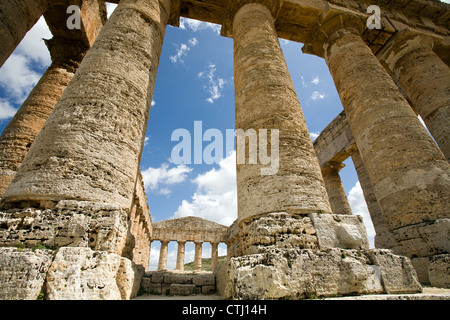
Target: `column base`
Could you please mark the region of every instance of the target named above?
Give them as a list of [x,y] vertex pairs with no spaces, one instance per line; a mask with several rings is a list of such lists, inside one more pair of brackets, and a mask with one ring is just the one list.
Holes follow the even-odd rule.
[[83,201],[64,200],[57,203],[53,209],[39,209],[33,208],[0,210],[0,246],[27,248],[36,248],[43,247],[55,249],[68,246],[73,247],[84,247],[118,254],[122,256],[131,257],[134,244],[134,239],[129,231],[127,220],[128,215],[126,211],[112,204]]
[[423,291],[409,258],[394,255],[391,251],[385,249],[363,250],[337,248],[324,250],[300,249],[285,249],[269,248],[266,252],[233,258],[229,261],[224,292],[224,299],[248,299],[252,300],[263,299],[308,299],[352,295],[391,293],[415,293]]

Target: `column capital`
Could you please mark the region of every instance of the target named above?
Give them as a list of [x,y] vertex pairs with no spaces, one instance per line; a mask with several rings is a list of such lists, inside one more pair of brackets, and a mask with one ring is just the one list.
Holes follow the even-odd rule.
[[279,12],[283,4],[284,0],[225,0],[225,6],[227,15],[224,21],[221,33],[222,33],[222,36],[232,37],[233,23],[236,14],[240,9],[246,5],[251,4],[259,4],[265,6],[270,12],[275,21],[278,16]]
[[389,68],[390,71],[394,71],[396,65],[399,60],[407,54],[418,49],[422,49],[426,48],[431,49],[434,47],[434,41],[432,37],[418,32],[410,29],[406,29],[399,32],[389,41],[385,47],[377,56],[380,61]]
[[345,167],[345,164],[341,162],[332,161],[328,161],[325,166],[324,165],[321,169],[323,174],[330,173],[338,173],[341,169]]
[[313,54],[321,57],[325,57],[328,47],[337,39],[341,36],[350,33],[361,35],[365,28],[368,15],[361,13],[357,13],[353,11],[327,3],[318,20],[315,27],[310,33],[306,42],[302,49],[303,53]]

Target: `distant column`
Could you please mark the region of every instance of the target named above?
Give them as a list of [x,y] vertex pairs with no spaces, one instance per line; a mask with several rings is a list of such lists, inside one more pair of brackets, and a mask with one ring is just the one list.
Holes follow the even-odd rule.
[[335,162],[329,162],[326,166],[322,168],[322,173],[329,199],[332,210],[334,214],[344,214],[351,215],[352,213],[347,197],[342,181],[340,177],[339,172],[345,166],[343,163]]
[[418,112],[446,158],[450,162],[450,68],[436,55],[432,49],[434,45],[432,38],[424,35],[416,35],[407,31],[399,33],[396,37],[392,39],[392,46],[387,46],[388,50],[382,54],[382,60],[392,72]]
[[201,271],[202,269],[202,242],[195,242],[195,248],[194,267],[194,271]]
[[0,41],[1,45],[0,50],[0,67],[1,67],[18,45],[29,30],[30,30],[49,7],[50,0],[2,0],[0,3]]
[[59,100],[65,89],[68,86],[88,49],[82,42],[71,39],[62,39],[54,38],[47,42],[52,58],[52,63],[48,68],[23,104],[4,130],[0,138],[0,199],[3,194],[13,179],[18,169],[38,134]]
[[211,243],[211,271],[215,272],[214,271],[215,269],[218,265],[218,247],[219,243]]
[[169,241],[161,241],[160,254],[158,266],[158,270],[166,270],[167,268],[167,261],[168,245]]
[[184,269],[185,250],[185,247],[186,241],[177,241],[178,246],[177,251],[177,255],[176,270],[181,271],[185,270]]

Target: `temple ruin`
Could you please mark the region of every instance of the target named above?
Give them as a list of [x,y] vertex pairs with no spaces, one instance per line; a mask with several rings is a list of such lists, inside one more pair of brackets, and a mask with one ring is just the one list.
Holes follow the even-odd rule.
[[[450,5],[434,0],[125,0],[109,0],[119,5],[108,20],[104,0],[12,0],[0,2],[0,67],[39,18],[43,15],[54,37],[46,42],[53,62],[0,137],[0,299],[35,299],[42,293],[46,299],[131,299],[141,290],[192,294],[216,291],[226,299],[296,299],[350,295],[421,292],[423,285],[450,288],[450,163]],[[237,164],[238,219],[229,227],[194,217],[152,222],[139,167],[166,25],[179,26],[180,16],[222,25],[221,35],[234,39],[235,128],[244,129],[279,129],[279,171],[274,175],[260,175],[261,164]],[[322,132],[313,144],[278,38],[304,43],[303,52],[325,58],[344,109]],[[339,174],[345,160],[352,157],[377,234],[374,249],[370,249],[362,218],[352,214]],[[183,275],[185,242],[196,243],[195,272]],[[68,30],[66,8],[72,4],[81,7],[81,29]],[[159,272],[147,272],[151,242],[161,241]],[[201,274],[202,242],[211,242],[213,273]],[[174,272],[166,270],[168,242],[178,242],[177,266]],[[367,6],[378,5],[382,12],[380,28],[369,28]],[[228,262],[218,265],[217,244],[227,243]],[[422,125],[416,115],[421,115],[430,133]]]

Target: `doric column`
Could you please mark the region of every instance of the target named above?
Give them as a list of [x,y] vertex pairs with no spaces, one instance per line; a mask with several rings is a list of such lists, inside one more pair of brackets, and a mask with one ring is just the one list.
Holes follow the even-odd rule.
[[113,203],[124,208],[131,207],[148,118],[165,30],[170,11],[170,0],[122,0],[108,21],[102,29],[96,41],[83,60],[76,74],[62,96],[28,153],[14,180],[4,194],[3,202],[13,206],[17,202],[35,201],[39,202],[58,201],[64,199],[75,199],[88,201]]
[[178,246],[177,253],[176,270],[183,271],[184,269],[185,248],[186,241],[177,241]]
[[[259,143],[262,139],[260,129],[267,129],[273,136],[275,130],[279,130],[279,164],[278,171],[271,175],[263,175],[261,170],[269,165],[249,164],[249,151],[245,151],[245,164],[237,163],[238,219],[240,223],[274,212],[302,213],[321,212],[331,212],[329,203],[317,158],[306,125],[303,113],[282,52],[274,25],[274,15],[281,2],[277,0],[269,1],[230,1],[231,12],[236,12],[233,19],[232,28],[234,43],[234,70],[235,92],[235,127],[245,131],[254,129],[259,134]],[[260,156],[266,152],[258,145],[256,154]],[[269,153],[272,146],[268,137],[267,150]],[[242,156],[238,147],[237,158]],[[246,150],[250,146],[246,141]]]
[[1,67],[26,34],[34,25],[49,7],[50,0],[4,0],[0,2],[0,41],[1,45],[0,52],[0,67]]
[[202,242],[195,242],[195,247],[194,266],[194,271],[201,271],[202,269]]
[[385,223],[391,231],[395,229],[428,221],[449,217],[448,202],[450,195],[450,166],[414,113],[408,103],[399,91],[393,80],[361,38],[357,23],[349,22],[347,18],[330,10],[321,16],[319,32],[311,38],[311,42],[318,41],[330,70],[347,116],[348,121],[374,190],[377,199],[383,211]]
[[355,151],[351,157],[356,171],[371,218],[374,228],[376,232],[375,239],[375,248],[393,248],[396,244],[395,240],[388,229],[383,219],[383,213],[381,208],[377,200],[371,183],[363,162],[359,153],[359,151]]
[[72,39],[54,39],[46,41],[51,53],[52,63],[15,115],[3,132],[0,138],[0,198],[14,177],[20,165],[51,112],[74,75],[88,48],[80,42]]
[[427,36],[414,34],[408,31],[401,32],[391,40],[391,45],[386,46],[387,50],[379,55],[380,59],[388,68],[401,86],[424,121],[428,129],[447,159],[450,160],[450,69],[432,50],[434,44],[432,39]]
[[166,270],[167,268],[167,261],[168,245],[169,241],[161,241],[160,253],[158,265],[158,270]]
[[346,214],[351,215],[352,213],[347,197],[342,181],[340,177],[339,172],[345,166],[343,163],[335,162],[329,162],[326,166],[322,168],[322,175],[324,180],[330,203],[333,214]]
[[211,270],[213,273],[215,269],[218,265],[218,247],[219,243],[211,243]]

